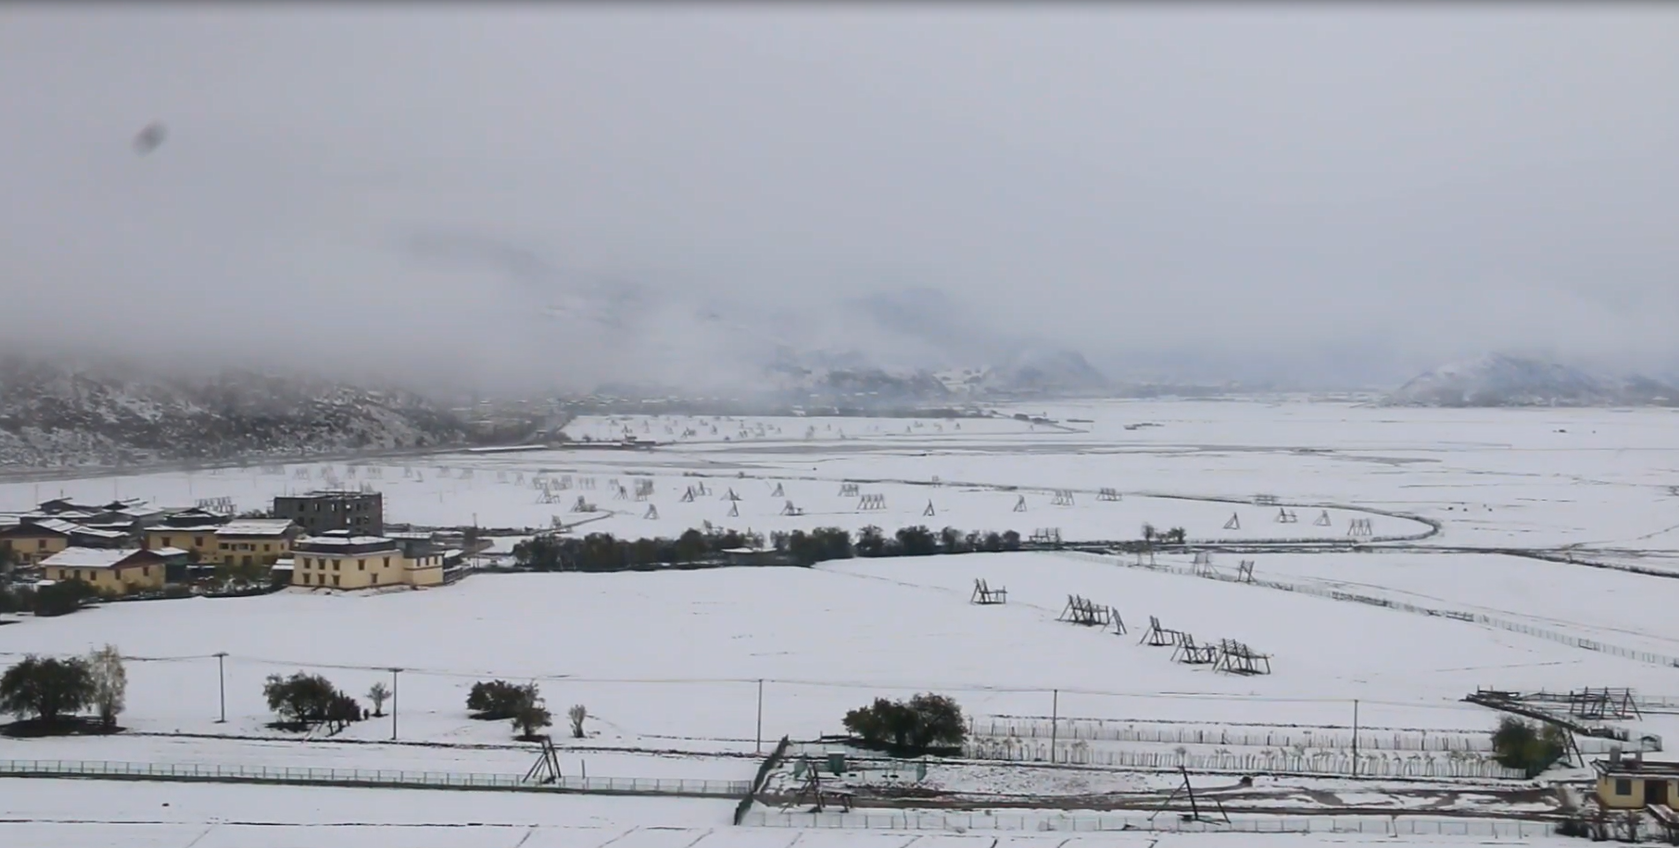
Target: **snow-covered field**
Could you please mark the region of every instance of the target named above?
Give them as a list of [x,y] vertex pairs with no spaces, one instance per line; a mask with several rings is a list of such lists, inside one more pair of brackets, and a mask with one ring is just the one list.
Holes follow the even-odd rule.
[[[0,844],[25,848],[373,848],[794,848],[900,848],[913,839],[918,848],[1224,848],[1238,843],[1259,848],[1393,843],[1393,837],[1377,834],[1215,834],[921,833],[733,828],[729,825],[732,803],[719,801],[388,790],[49,780],[0,780],[8,814],[0,822]],[[1467,847],[1489,844],[1486,836],[1407,836],[1406,844]],[[1501,845],[1568,844],[1558,838],[1498,839]]]
[[[933,689],[954,695],[971,714],[1330,727],[1350,725],[1355,698],[1363,726],[1469,732],[1492,727],[1497,716],[1460,700],[1479,686],[1524,690],[1619,686],[1671,697],[1671,669],[1466,622],[1054,553],[831,562],[815,569],[746,568],[674,573],[476,575],[447,588],[387,595],[281,595],[119,604],[0,628],[0,653],[77,652],[111,641],[132,657],[127,725],[136,735],[108,739],[0,740],[0,758],[48,758],[522,773],[534,755],[504,725],[466,718],[465,690],[485,677],[538,681],[551,707],[588,706],[588,740],[560,740],[563,766],[603,777],[750,778],[760,742],[838,731],[842,713],[873,698]],[[1031,530],[1059,526],[1065,538],[1134,538],[1143,521],[1205,539],[1343,538],[1353,517],[1369,517],[1377,536],[1426,532],[1425,524],[1357,509],[1414,513],[1443,523],[1440,535],[1386,552],[1215,554],[1220,569],[1251,558],[1261,578],[1504,618],[1638,650],[1679,654],[1669,615],[1679,584],[1663,577],[1438,547],[1572,547],[1580,558],[1656,560],[1679,553],[1670,485],[1679,484],[1679,419],[1655,410],[1387,410],[1332,403],[1111,402],[1019,411],[1095,421],[1048,428],[1009,420],[765,419],[726,422],[657,418],[579,419],[570,431],[606,441],[631,434],[676,444],[653,451],[587,450],[462,454],[382,467],[371,484],[387,493],[387,521],[522,527],[578,518],[620,535],[673,534],[701,522],[761,531],[834,524]],[[390,676],[399,666],[398,741],[448,745],[389,745],[390,718],[354,724],[333,744],[276,741],[259,689],[266,674],[316,670],[355,694]],[[0,502],[22,510],[37,496],[145,496],[170,504],[226,495],[246,509],[277,493],[322,485],[322,466],[276,474],[253,469],[0,486]],[[1171,650],[1137,644],[1150,615],[1201,640],[1236,639],[1272,655],[1273,675],[1240,677],[1171,661]],[[672,844],[789,845],[793,833],[728,831],[728,808],[692,801],[712,819],[672,821]],[[1132,633],[1099,632],[1054,620],[1074,592],[1117,609]],[[573,840],[543,824],[526,844],[604,844],[640,820]],[[541,798],[555,812],[555,827],[593,819],[593,800]],[[885,494],[887,510],[862,512],[838,492],[841,480],[861,481],[860,492]],[[1298,523],[1276,523],[1277,508],[1195,498],[1249,499],[1264,492],[1296,506]],[[46,792],[7,796],[11,813],[50,819]],[[975,577],[1010,590],[1007,606],[969,605]],[[215,826],[200,848],[284,842],[238,842],[248,830]],[[633,490],[635,476],[653,479],[649,501],[613,498],[612,478]],[[457,797],[446,793],[286,788],[295,793]],[[573,486],[547,505],[531,481],[568,476]],[[1636,729],[1679,740],[1679,722],[1651,714]],[[227,723],[220,725],[216,652],[225,652]],[[159,792],[267,792],[280,790],[166,786]],[[333,478],[357,486],[369,473],[337,464]],[[578,494],[612,512],[570,515]],[[1165,836],[1167,846],[1235,836]],[[1056,489],[1074,490],[1074,506],[1051,505]],[[471,844],[518,844],[523,830]],[[1096,500],[1106,486],[1124,493],[1118,502]],[[74,844],[97,844],[98,833],[74,833]],[[680,497],[702,479],[710,495]],[[186,844],[176,829],[155,844]],[[799,844],[846,835],[810,832]],[[779,515],[789,499],[806,514]],[[1311,522],[1327,508],[1329,528]]]

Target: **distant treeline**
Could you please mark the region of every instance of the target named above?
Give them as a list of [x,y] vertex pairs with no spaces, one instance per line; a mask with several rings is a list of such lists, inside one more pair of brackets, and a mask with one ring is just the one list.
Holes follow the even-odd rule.
[[[522,567],[540,571],[607,572],[649,567],[715,564],[726,561],[725,551],[745,548],[764,549],[765,537],[758,533],[711,528],[688,530],[676,538],[619,539],[608,533],[592,533],[581,538],[541,535],[515,545],[514,560]],[[937,532],[924,526],[903,527],[889,536],[881,528],[869,525],[854,535],[836,526],[770,534],[770,549],[783,554],[792,564],[811,565],[821,561],[859,557],[920,556],[951,553],[1020,551],[1022,538],[1018,532],[966,532],[950,526]]]

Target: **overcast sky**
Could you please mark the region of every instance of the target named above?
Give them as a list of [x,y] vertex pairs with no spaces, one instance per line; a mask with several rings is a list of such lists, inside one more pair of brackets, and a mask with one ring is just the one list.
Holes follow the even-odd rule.
[[[325,5],[0,6],[0,263],[12,341],[56,340],[94,347],[339,364],[347,360],[454,376],[587,379],[689,373],[720,341],[682,341],[685,310],[641,328],[588,329],[543,315],[536,305],[630,283],[651,303],[719,303],[751,335],[773,311],[830,315],[825,304],[878,292],[931,287],[972,311],[971,322],[1076,347],[1112,373],[1173,359],[1379,378],[1462,356],[1509,348],[1659,369],[1679,361],[1679,9],[1659,5],[1386,5],[909,5],[417,5]],[[140,157],[130,139],[154,119],[169,129],[163,146]]]

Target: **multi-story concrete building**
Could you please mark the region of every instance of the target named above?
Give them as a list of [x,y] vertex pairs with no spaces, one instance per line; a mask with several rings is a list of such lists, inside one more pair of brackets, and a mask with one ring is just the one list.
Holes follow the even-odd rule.
[[79,580],[104,593],[125,594],[129,592],[162,589],[165,583],[166,557],[158,552],[139,549],[112,549],[68,547],[44,559],[40,564],[47,579],[58,581]]
[[380,536],[383,532],[383,501],[381,493],[373,491],[345,491],[319,490],[302,495],[274,497],[271,513],[275,518],[288,519],[296,523],[306,534],[317,535],[336,530],[347,530],[357,535]]
[[318,588],[359,589],[398,585],[421,586],[440,585],[443,581],[443,552],[434,546],[370,535],[357,535],[341,530],[298,539],[293,545],[293,585]]

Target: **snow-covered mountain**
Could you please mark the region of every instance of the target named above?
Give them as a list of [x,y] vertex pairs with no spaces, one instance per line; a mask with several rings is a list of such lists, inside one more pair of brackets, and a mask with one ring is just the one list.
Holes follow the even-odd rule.
[[15,470],[176,460],[210,460],[236,457],[405,448],[464,443],[466,428],[454,415],[415,394],[355,387],[329,381],[236,372],[201,378],[167,377],[116,364],[78,365],[0,356],[0,463]]
[[1598,376],[1564,364],[1492,352],[1475,359],[1440,366],[1413,378],[1387,397],[1388,404],[1469,407],[1553,405],[1568,406],[1649,405],[1679,405],[1679,390],[1661,381],[1639,375],[1623,376]]

